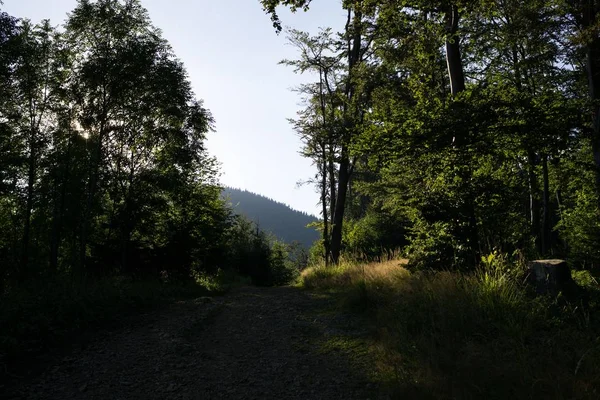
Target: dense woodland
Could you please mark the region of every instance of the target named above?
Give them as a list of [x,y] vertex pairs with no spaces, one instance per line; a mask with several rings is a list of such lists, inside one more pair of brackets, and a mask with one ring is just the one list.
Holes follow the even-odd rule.
[[[291,123],[304,142],[303,154],[313,160],[322,208],[322,254],[329,262],[337,263],[343,250],[372,256],[385,249],[402,247],[413,266],[468,269],[478,264],[482,256],[498,251],[515,258],[558,257],[584,268],[596,269],[600,262],[600,115],[598,101],[600,94],[600,42],[598,22],[600,6],[596,1],[561,0],[437,1],[385,0],[344,0],[342,5],[348,16],[343,33],[324,28],[318,34],[286,29],[284,33],[298,50],[298,58],[282,61],[299,73],[311,73],[315,82],[297,88],[306,106]],[[275,30],[282,31],[282,24],[276,12],[279,5],[309,12],[311,0],[262,0],[263,9],[271,15]]]
[[[270,16],[276,34],[286,35],[299,54],[280,63],[313,81],[296,88],[304,106],[289,123],[302,142],[301,154],[314,162],[314,176],[308,178],[319,194],[320,220],[297,212],[287,222],[280,215],[284,207],[246,193],[221,187],[217,160],[206,151],[206,138],[217,126],[208,109],[193,91],[184,66],[150,20],[141,0],[79,0],[65,22],[57,27],[47,20],[38,24],[0,11],[0,380],[18,378],[18,364],[32,363],[34,355],[135,310],[183,297],[219,293],[236,284],[279,285],[294,283],[305,289],[322,290],[319,296],[304,295],[297,288],[253,289],[252,295],[239,295],[222,311],[245,314],[225,321],[250,321],[252,328],[221,329],[225,342],[259,337],[258,346],[268,346],[268,339],[303,352],[313,343],[310,325],[299,336],[275,337],[286,331],[254,322],[269,313],[266,299],[279,298],[275,315],[291,329],[301,322],[320,323],[338,307],[348,309],[335,317],[350,328],[350,311],[362,312],[361,329],[344,342],[339,329],[328,329],[320,350],[366,356],[376,361],[368,373],[390,388],[394,398],[597,398],[600,388],[599,291],[600,245],[600,1],[594,0],[346,0],[338,2],[348,17],[341,33],[325,27],[314,33],[285,28],[277,13],[284,7],[311,12],[311,0],[256,0],[256,6]],[[565,258],[575,271],[567,289],[543,297],[527,286],[526,262],[540,258]],[[277,359],[272,349],[238,347],[235,351],[255,350],[257,364],[281,368],[289,361],[263,362],[264,354]],[[336,305],[323,314],[308,315],[301,309],[329,297]],[[208,321],[196,320],[185,339],[198,338]],[[86,383],[76,393],[93,396],[93,388]],[[279,240],[297,240],[305,245],[317,239],[307,254],[304,246]],[[287,232],[305,231],[288,236],[271,219],[284,224]],[[263,210],[251,212],[255,199]],[[194,374],[194,386],[205,383]],[[199,309],[211,299],[194,303]]]
[[7,293],[16,288],[44,282],[56,276],[80,283],[121,275],[143,279],[187,279],[228,269],[260,277],[264,282],[273,280],[264,276],[274,258],[287,261],[287,246],[272,240],[248,221],[236,216],[221,195],[217,162],[205,149],[206,135],[215,128],[211,113],[193,93],[184,67],[158,29],[151,22],[140,1],[81,0],[58,29],[48,19],[38,24],[1,12],[0,17],[0,226],[0,293]]
[[[482,256],[497,251],[519,258],[562,257],[591,270],[600,263],[600,175],[597,73],[600,41],[595,23],[597,10],[584,2],[553,0],[532,1],[428,2],[360,0],[340,3],[348,14],[344,32],[323,28],[317,34],[285,29],[289,42],[298,49],[298,58],[281,62],[316,81],[297,88],[306,105],[291,122],[304,143],[302,154],[314,161],[321,208],[321,239],[314,250],[328,263],[337,263],[342,253],[371,259],[401,249],[416,267],[469,268],[478,264]],[[211,272],[229,266],[235,233],[240,224],[220,195],[217,161],[205,151],[204,140],[215,125],[210,113],[192,91],[184,68],[138,1],[81,1],[59,29],[47,21],[37,24],[2,13],[0,135],[0,217],[4,228],[0,234],[1,288],[61,272],[80,279],[121,273],[157,276],[169,269],[172,276]],[[308,10],[309,1],[266,1],[261,2],[278,32],[283,29],[275,8],[280,4]]]

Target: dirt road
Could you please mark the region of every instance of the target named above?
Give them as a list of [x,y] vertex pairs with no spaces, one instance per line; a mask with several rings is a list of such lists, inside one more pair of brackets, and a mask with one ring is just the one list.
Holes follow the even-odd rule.
[[16,399],[318,399],[369,399],[384,398],[373,378],[374,368],[368,352],[367,332],[358,317],[341,313],[333,308],[334,300],[326,295],[311,294],[291,287],[273,288],[246,287],[234,290],[224,296],[179,302],[159,311],[138,316],[127,323],[125,328],[111,332],[98,333],[85,348],[80,348],[53,362],[42,375],[24,384],[11,396]]

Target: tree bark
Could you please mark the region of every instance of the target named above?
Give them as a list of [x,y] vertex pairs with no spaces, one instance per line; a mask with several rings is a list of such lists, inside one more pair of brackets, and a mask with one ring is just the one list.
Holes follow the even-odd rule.
[[329,236],[329,219],[327,203],[327,189],[328,175],[327,173],[328,167],[326,147],[325,143],[322,143],[322,171],[321,194],[321,199],[323,219],[323,232],[322,237],[324,249],[324,257],[325,267],[329,266],[330,255]]
[[338,181],[338,195],[336,203],[335,213],[333,217],[333,221],[331,241],[331,252],[332,262],[338,265],[341,251],[342,238],[343,222],[349,179],[350,176],[349,171],[350,164],[348,155],[346,149],[342,149],[342,153],[340,163]]
[[33,205],[34,188],[36,176],[36,156],[37,158],[36,149],[36,136],[33,128],[31,128],[29,141],[30,153],[28,164],[28,178],[24,227],[22,242],[21,273],[21,281],[24,281],[27,277],[28,272],[30,239],[31,220]]
[[594,26],[597,18],[600,13],[600,0],[579,0],[578,2],[574,2],[577,8],[576,13],[580,23],[584,31],[593,29],[593,32],[585,32],[589,37],[586,47],[586,69],[588,81],[588,86],[590,98],[592,102],[592,131],[591,144],[595,167],[595,184],[597,192],[597,203],[600,208],[600,38],[597,30]]
[[104,138],[105,122],[104,119],[101,123],[99,134],[97,139],[98,141],[92,154],[89,171],[89,177],[88,192],[86,198],[86,204],[81,229],[79,254],[80,264],[82,278],[85,273],[87,254],[87,248],[89,231],[91,227],[92,209],[96,195],[100,171],[100,165],[102,158],[102,143]]
[[[460,49],[458,32],[460,16],[457,5],[451,4],[447,8],[445,13],[446,35],[445,41],[446,57],[451,93],[453,97],[465,90],[465,80]],[[465,208],[465,212],[467,220],[467,231],[465,236],[469,243],[471,253],[468,261],[472,262],[476,264],[479,258],[479,238],[477,228],[477,222],[475,208],[475,198],[470,187],[466,189]],[[466,151],[468,144],[468,139],[465,133],[460,132],[455,139],[455,144],[459,152],[461,152],[461,160],[467,164],[462,166],[460,174],[463,181],[470,186],[472,178],[471,162]]]
[[460,17],[457,6],[453,5],[449,5],[445,15],[446,29],[446,37],[445,41],[446,57],[449,79],[450,80],[451,94],[455,95],[465,90],[465,81],[460,50],[458,33],[458,26]]
[[546,255],[551,247],[550,239],[551,235],[550,206],[549,181],[548,170],[548,156],[545,154],[542,155],[543,179],[543,199],[542,203],[543,207],[542,222],[541,245],[541,251],[542,255]]
[[[333,108],[335,104],[331,104],[331,120],[329,124],[327,122],[327,108],[324,90],[326,87],[331,98],[331,90],[328,80],[328,71],[320,68],[319,75],[320,79],[319,84],[319,94],[323,125],[321,134],[324,135],[320,138],[322,165],[321,197],[323,220],[324,224],[322,237],[324,249],[324,257],[325,267],[329,266],[330,258],[329,216],[333,216],[335,198],[332,194],[330,197],[330,212],[328,216],[327,201],[328,177],[331,181],[330,186],[333,195],[335,189],[334,185],[335,181],[333,165],[333,145],[331,144],[333,132],[330,129],[330,125],[333,124],[335,118]],[[329,143],[329,157],[327,153]]]
[[335,171],[334,158],[335,157],[334,148],[333,144],[330,144],[329,149],[328,165],[330,194],[330,215],[333,219],[334,212],[335,214],[337,196]]
[[69,136],[64,164],[64,171],[61,184],[60,195],[58,201],[55,201],[51,238],[50,259],[50,267],[52,271],[56,271],[58,268],[58,255],[61,242],[62,224],[64,214],[66,194],[66,188],[69,180],[71,159],[71,148],[72,138],[70,132]]
[[[355,85],[352,80],[354,68],[360,61],[361,56],[362,34],[362,13],[358,10],[354,9],[354,16],[352,20],[352,10],[349,8],[346,26],[346,31],[349,35],[347,43],[348,45],[348,66],[349,78],[346,86],[345,93],[346,100],[343,111],[344,119],[344,130],[340,146],[340,158],[335,207],[332,223],[331,248],[332,263],[338,264],[340,256],[342,244],[343,221],[344,217],[347,193],[350,176],[350,166],[349,145],[351,137],[354,133],[354,115],[349,115],[354,111],[354,107],[351,107],[354,99]],[[350,29],[352,24],[352,32]]]
[[531,148],[528,152],[527,160],[528,166],[529,194],[530,226],[532,236],[535,238],[536,248],[541,251],[540,240],[541,225],[540,220],[540,206],[538,198],[539,188],[537,177],[535,172],[535,168],[537,164],[537,155]]

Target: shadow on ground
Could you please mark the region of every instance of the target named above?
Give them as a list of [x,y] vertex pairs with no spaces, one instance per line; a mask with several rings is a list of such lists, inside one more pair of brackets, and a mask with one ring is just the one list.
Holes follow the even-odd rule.
[[178,302],[163,310],[141,316],[124,329],[99,335],[84,349],[74,350],[69,356],[56,360],[42,375],[23,384],[10,395],[16,399],[303,399],[367,399],[384,398],[374,378],[374,368],[368,353],[368,333],[357,316],[333,311],[335,299],[329,296],[312,294],[292,287],[272,288],[245,287],[234,290],[226,296]]

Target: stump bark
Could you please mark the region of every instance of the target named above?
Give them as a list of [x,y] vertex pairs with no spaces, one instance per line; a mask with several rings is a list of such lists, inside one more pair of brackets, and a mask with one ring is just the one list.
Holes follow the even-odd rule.
[[537,293],[542,294],[558,295],[560,291],[564,293],[570,292],[574,285],[571,275],[570,269],[565,260],[553,259],[551,260],[536,260],[529,263],[529,282],[534,286]]

